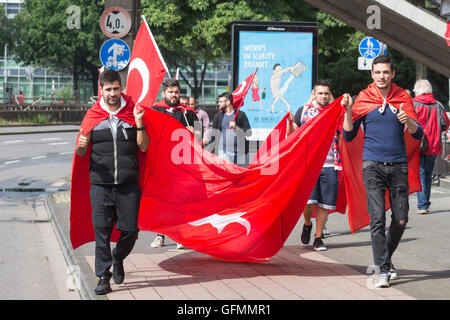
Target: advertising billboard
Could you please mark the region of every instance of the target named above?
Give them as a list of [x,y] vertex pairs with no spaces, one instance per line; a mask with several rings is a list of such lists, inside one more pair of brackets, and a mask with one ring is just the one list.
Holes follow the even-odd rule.
[[239,21],[232,24],[232,62],[233,90],[242,81],[258,69],[254,80],[244,101],[241,111],[245,112],[249,120],[253,135],[250,139],[262,141],[289,110],[294,115],[297,109],[309,101],[313,85],[317,78],[317,53],[318,31],[317,22],[263,22]]

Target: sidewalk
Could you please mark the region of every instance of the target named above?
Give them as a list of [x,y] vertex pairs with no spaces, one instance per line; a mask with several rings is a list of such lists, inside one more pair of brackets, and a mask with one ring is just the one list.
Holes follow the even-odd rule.
[[0,126],[0,135],[19,134],[47,133],[56,132],[77,132],[80,128],[80,124],[59,124],[51,125],[48,124],[44,125],[16,125]]
[[[97,281],[94,274],[94,248],[92,242],[79,248],[75,252],[71,249],[69,237],[69,191],[55,193],[47,198],[47,206],[58,227],[64,250],[70,264],[76,264],[81,272],[79,276],[82,298],[87,299],[136,300],[146,299],[157,300],[329,300],[411,300],[415,298],[396,288],[393,280],[391,288],[374,289],[371,276],[326,256],[332,249],[323,253],[314,252],[311,248],[303,248],[292,243],[292,239],[287,241],[285,247],[267,263],[239,263],[222,261],[191,250],[177,250],[175,244],[168,238],[166,247],[154,249],[149,246],[154,234],[147,232],[141,232],[133,253],[123,262],[126,273],[124,284],[118,285],[111,281],[113,291],[105,296],[95,296],[93,292]],[[298,238],[298,233],[295,229],[291,237]],[[367,250],[367,256],[371,256],[371,251]],[[340,220],[348,218],[336,216]]]

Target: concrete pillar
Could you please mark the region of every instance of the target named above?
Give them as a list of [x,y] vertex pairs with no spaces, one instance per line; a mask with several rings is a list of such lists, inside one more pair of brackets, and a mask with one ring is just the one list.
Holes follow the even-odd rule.
[[416,80],[423,79],[427,79],[427,67],[423,64],[420,63],[416,61]]
[[[132,21],[132,25],[130,30],[128,34],[121,39],[126,42],[132,51],[133,43],[140,26],[140,22],[141,8],[140,0],[105,0],[105,9],[115,6],[119,6],[128,11]],[[124,88],[126,88],[126,83],[128,71],[128,65],[127,67],[119,71],[121,77],[121,81]],[[106,35],[104,40],[107,40]]]

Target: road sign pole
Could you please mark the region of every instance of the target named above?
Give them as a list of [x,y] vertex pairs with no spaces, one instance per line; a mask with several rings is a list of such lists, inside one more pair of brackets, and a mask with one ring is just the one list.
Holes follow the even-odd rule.
[[[111,7],[117,6],[121,7],[126,10],[129,14],[131,18],[131,28],[128,34],[123,37],[122,40],[125,41],[131,50],[138,30],[139,30],[140,22],[141,9],[140,0],[105,0],[105,10]],[[128,71],[128,65],[127,67],[119,71],[121,77],[121,81],[124,88],[126,88],[126,84]]]

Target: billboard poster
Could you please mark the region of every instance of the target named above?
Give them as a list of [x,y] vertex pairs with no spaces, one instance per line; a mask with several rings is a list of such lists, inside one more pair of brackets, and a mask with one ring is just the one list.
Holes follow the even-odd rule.
[[237,22],[233,24],[232,59],[233,84],[234,88],[257,69],[256,75],[242,106],[241,111],[245,112],[249,120],[253,133],[250,139],[262,141],[279,122],[287,112],[295,113],[297,109],[307,103],[310,98],[313,84],[317,76],[317,23],[284,23],[262,22]]

